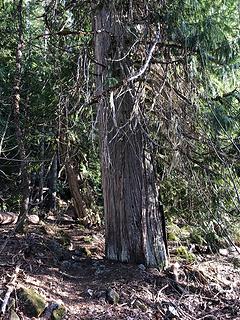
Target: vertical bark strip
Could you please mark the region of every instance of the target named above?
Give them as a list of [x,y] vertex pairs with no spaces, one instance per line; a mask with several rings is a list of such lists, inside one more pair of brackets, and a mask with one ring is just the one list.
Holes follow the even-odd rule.
[[[166,248],[164,243],[160,209],[158,199],[151,147],[138,120],[138,115],[134,113],[135,99],[135,88],[130,83],[124,92],[111,92],[111,98],[103,97],[99,103],[99,123],[101,150],[102,179],[104,199],[105,221],[105,249],[107,258],[124,262],[142,263],[154,266],[164,266],[167,262]],[[126,47],[126,34],[117,18],[117,14],[111,5],[101,4],[96,9],[94,18],[95,38],[96,84],[96,90],[98,95],[107,88],[109,80],[113,78],[120,80],[129,76],[129,63],[128,58],[118,59],[124,55]]]
[[23,4],[23,0],[18,0],[17,11],[18,33],[18,40],[16,52],[16,57],[15,74],[13,92],[13,101],[12,105],[13,109],[15,130],[19,150],[19,154],[21,162],[21,191],[20,210],[20,214],[18,219],[16,228],[16,232],[22,231],[28,210],[29,198],[29,181],[27,164],[26,153],[23,134],[20,123],[20,94],[21,82],[22,60],[22,52],[24,47],[23,30],[23,20],[22,16]]

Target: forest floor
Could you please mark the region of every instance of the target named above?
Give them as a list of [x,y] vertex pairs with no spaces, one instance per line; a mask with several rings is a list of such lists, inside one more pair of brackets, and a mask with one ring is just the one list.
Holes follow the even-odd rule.
[[20,319],[31,319],[24,315],[20,304],[14,291],[19,287],[29,287],[36,290],[45,297],[48,302],[53,301],[64,304],[66,311],[63,319],[123,319],[127,320],[138,319],[182,319],[186,320],[201,319],[240,319],[240,266],[236,262],[239,257],[239,253],[230,259],[228,255],[212,254],[198,255],[194,262],[188,262],[181,260],[173,254],[174,250],[170,249],[170,267],[166,270],[161,272],[154,268],[145,269],[143,265],[138,266],[107,261],[104,258],[104,237],[101,231],[80,228],[77,224],[59,224],[55,220],[29,226],[24,235],[12,235],[13,226],[2,226],[0,232],[0,299],[4,300],[9,282],[16,271],[16,265],[20,268],[14,284],[13,295],[17,301],[15,309]]

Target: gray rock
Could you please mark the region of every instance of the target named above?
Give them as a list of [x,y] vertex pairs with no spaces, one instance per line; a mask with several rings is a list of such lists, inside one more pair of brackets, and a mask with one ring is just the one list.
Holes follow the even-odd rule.
[[72,268],[72,262],[68,260],[66,260],[62,262],[60,266],[60,270],[63,271],[70,271]]
[[119,302],[120,298],[118,293],[114,290],[110,288],[111,289],[107,289],[106,292],[106,301],[111,304],[117,304]]
[[70,251],[66,249],[57,241],[53,239],[52,239],[48,241],[47,245],[50,251],[52,251],[52,252],[59,261],[67,260],[71,259],[71,255],[72,255]]
[[61,320],[64,316],[66,312],[65,306],[64,306],[62,302],[50,302],[48,306],[45,310],[41,318],[38,319],[41,320],[45,320],[49,319],[54,320]]
[[51,319],[54,320],[61,320],[64,316],[66,312],[65,306],[64,305],[60,305],[58,308],[53,311]]
[[10,312],[9,320],[20,320],[20,318],[14,310],[12,309]]
[[146,268],[143,264],[139,264],[138,267],[140,270],[145,271],[146,269]]
[[27,217],[29,222],[32,224],[39,224],[40,220],[39,216],[34,214],[33,214],[31,215],[30,215]]
[[81,262],[76,261],[72,260],[66,260],[62,262],[60,268],[61,271],[74,272],[78,272],[78,271],[82,270]]
[[219,251],[220,255],[225,256],[229,255],[229,253],[228,249],[222,248],[220,248]]

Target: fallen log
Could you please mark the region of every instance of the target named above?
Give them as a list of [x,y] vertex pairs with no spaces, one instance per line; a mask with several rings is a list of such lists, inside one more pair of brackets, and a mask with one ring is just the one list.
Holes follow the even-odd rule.
[[0,225],[2,225],[15,224],[17,221],[18,215],[17,213],[9,212],[0,212]]

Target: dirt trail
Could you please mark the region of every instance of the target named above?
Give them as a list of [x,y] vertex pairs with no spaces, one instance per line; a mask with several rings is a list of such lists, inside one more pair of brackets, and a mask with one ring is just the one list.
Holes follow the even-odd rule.
[[[16,265],[21,265],[16,286],[26,286],[37,290],[49,301],[61,301],[67,309],[64,319],[123,319],[127,320],[138,319],[206,319],[240,319],[240,268],[226,257],[214,255],[199,256],[197,262],[190,264],[179,261],[177,267],[177,280],[172,268],[160,273],[156,268],[145,269],[143,265],[136,266],[106,261],[103,254],[104,238],[100,231],[82,230],[76,225],[57,225],[53,223],[45,223],[29,227],[25,235],[15,235],[8,238],[12,227],[8,226],[1,227],[0,244],[0,249],[8,237],[7,247],[0,253],[0,299],[4,297],[10,277],[14,272]],[[113,305],[108,296],[110,291],[117,295],[117,303]],[[21,319],[27,319],[21,311],[21,305],[18,305],[16,310]],[[176,257],[172,256],[171,261],[175,261]]]

